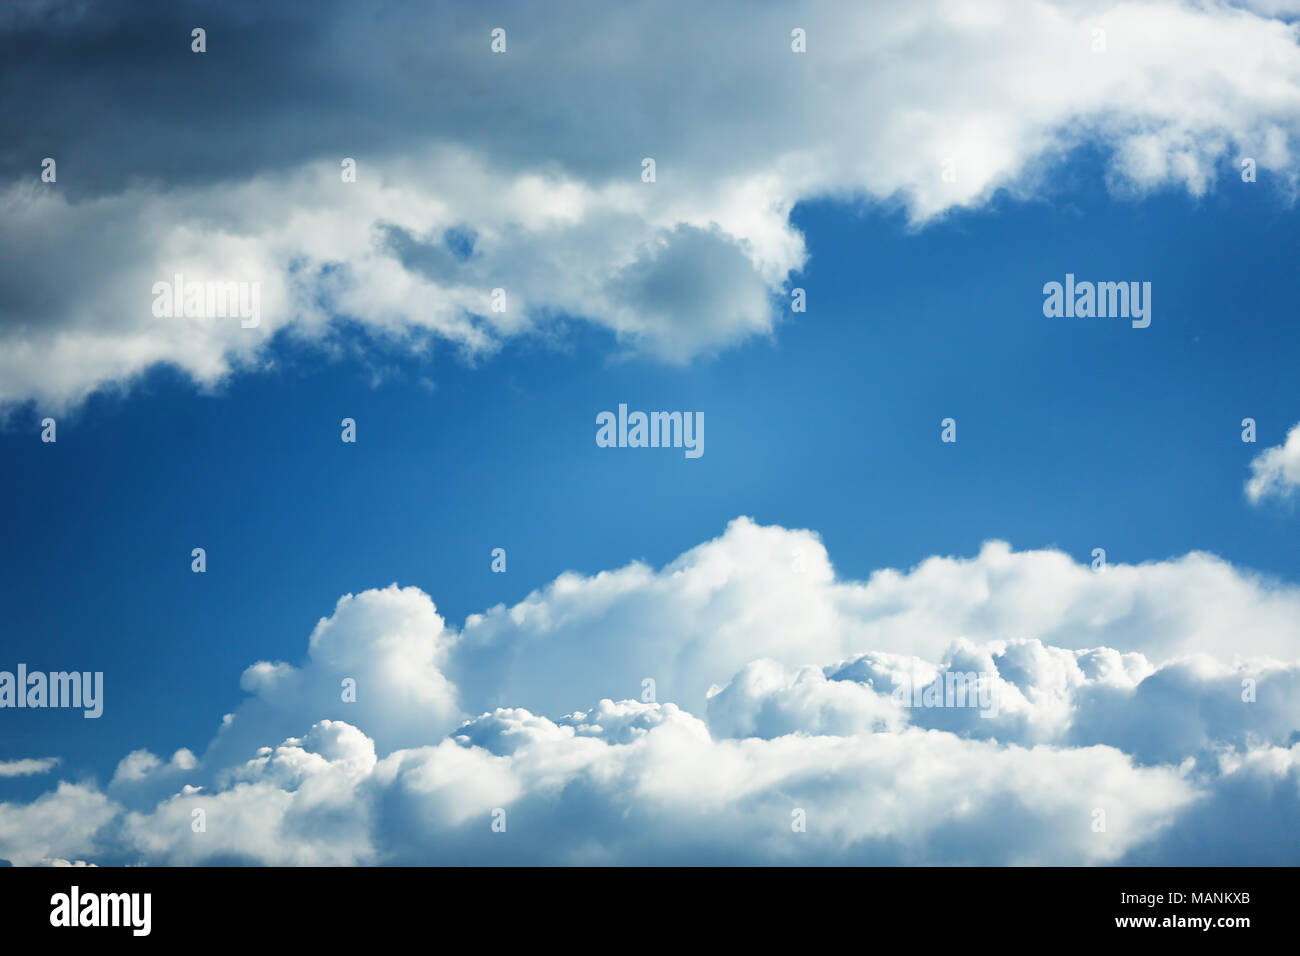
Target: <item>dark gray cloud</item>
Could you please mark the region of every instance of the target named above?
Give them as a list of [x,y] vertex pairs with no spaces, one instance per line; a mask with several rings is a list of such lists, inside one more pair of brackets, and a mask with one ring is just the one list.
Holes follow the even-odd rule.
[[[1109,180],[1130,192],[1177,184],[1201,194],[1245,146],[1274,181],[1293,186],[1300,48],[1286,23],[1224,8],[1172,3],[1118,8],[1101,0],[1067,0],[956,8],[947,3],[758,5],[735,2],[408,4],[16,0],[0,14],[0,406],[30,399],[56,410],[165,361],[206,386],[256,361],[268,339],[282,328],[313,335],[342,315],[385,344],[443,338],[468,354],[490,353],[506,338],[541,331],[558,316],[584,319],[612,331],[621,345],[680,362],[771,331],[789,276],[805,264],[805,245],[788,218],[798,201],[827,196],[902,205],[915,225],[997,194],[1032,195],[1045,167],[1086,141],[1110,157]],[[195,280],[261,282],[265,320],[245,335],[184,322],[161,324],[147,311],[149,286],[184,267]],[[1098,22],[1120,46],[1158,35],[1136,55],[1098,56],[1090,46]],[[472,256],[445,259],[446,230],[476,235]],[[484,315],[486,296],[496,287],[508,291],[511,309]],[[346,157],[358,162],[357,182],[341,184],[338,165]],[[58,161],[58,183],[39,181],[42,158]],[[1198,97],[1148,96],[1151,88],[1200,90]],[[206,53],[190,52],[192,28],[206,29]],[[506,30],[506,53],[491,52],[492,29]],[[806,53],[791,50],[792,30],[806,30]],[[655,182],[641,181],[644,158],[656,160]]]

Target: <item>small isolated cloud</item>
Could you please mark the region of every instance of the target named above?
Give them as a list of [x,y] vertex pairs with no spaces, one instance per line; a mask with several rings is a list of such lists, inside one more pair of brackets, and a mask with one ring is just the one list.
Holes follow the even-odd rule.
[[81,860],[72,861],[59,858],[48,858],[36,862],[34,865],[39,866],[59,868],[83,868],[96,866],[94,864]]
[[[933,557],[908,570],[880,570],[865,581],[840,580],[816,534],[739,520],[659,570],[637,563],[589,577],[566,573],[516,604],[471,616],[460,630],[448,626],[423,591],[395,586],[345,596],[312,631],[303,662],[255,662],[240,681],[248,696],[201,751],[180,750],[167,761],[141,749],[124,756],[107,788],[65,782],[28,803],[0,803],[0,856],[22,866],[58,859],[98,863],[335,865],[389,863],[760,863],[1089,864],[1135,862],[1297,862],[1296,848],[1278,845],[1278,822],[1300,820],[1300,590],[1248,574],[1206,554],[1097,572],[1056,551],[1022,551],[994,541],[969,558]],[[929,693],[974,674],[991,696],[967,702]],[[912,682],[921,696],[897,692]]]
[[1300,484],[1300,423],[1290,429],[1283,444],[1265,449],[1251,463],[1252,476],[1245,485],[1246,494],[1253,504],[1269,498],[1286,499],[1294,495]]
[[47,773],[60,762],[58,757],[47,757],[45,758],[29,758],[7,761],[0,761],[0,778],[35,775]]

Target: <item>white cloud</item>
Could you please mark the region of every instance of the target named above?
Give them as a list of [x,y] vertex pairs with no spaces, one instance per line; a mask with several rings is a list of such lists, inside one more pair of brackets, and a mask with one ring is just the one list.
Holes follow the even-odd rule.
[[[307,661],[300,668],[283,663],[260,662],[248,668],[241,677],[241,687],[252,695],[223,725],[204,761],[216,760],[223,766],[241,760],[257,746],[280,741],[303,730],[301,715],[333,713],[362,725],[385,752],[426,742],[450,732],[463,718],[456,688],[444,674],[455,633],[447,629],[427,595],[417,589],[392,587],[341,597],[331,617],[320,620],[310,636]],[[344,702],[344,680],[355,681],[355,701]]]
[[[1197,790],[1181,769],[1136,767],[1121,751],[1103,747],[1027,749],[914,729],[875,735],[714,741],[702,722],[671,705],[605,702],[556,722],[518,709],[499,710],[470,722],[450,741],[395,753],[377,762],[366,738],[348,724],[321,722],[304,741],[290,740],[237,771],[237,782],[217,793],[176,796],[147,813],[128,813],[123,828],[127,841],[150,859],[171,864],[237,860],[290,865],[389,862],[651,862],[672,861],[1106,862],[1149,839],[1197,799]],[[349,735],[367,761],[310,749],[330,735]],[[1107,833],[1093,834],[1088,824],[1095,806],[1108,807]],[[807,833],[792,832],[792,810],[803,809],[810,823]],[[506,809],[506,833],[494,835],[490,826],[495,809]],[[206,810],[206,832],[194,833],[189,822],[195,808]]]
[[0,858],[8,859],[15,865],[33,865],[50,858],[68,858],[87,855],[83,852],[94,847],[93,838],[99,829],[109,823],[119,811],[104,794],[87,785],[60,782],[56,789],[27,804],[0,802]]
[[[821,669],[785,670],[769,661],[752,663],[708,701],[709,726],[715,735],[770,738],[797,732],[848,735],[896,730],[905,724],[1020,745],[1114,746],[1143,764],[1178,763],[1190,756],[1216,761],[1224,748],[1241,749],[1290,744],[1300,730],[1300,664],[1260,659],[1223,664],[1199,654],[1155,667],[1140,654],[1124,654],[1109,648],[1070,651],[1031,640],[990,642],[980,645],[960,639],[937,664],[875,653]],[[992,707],[985,698],[950,694],[945,706],[924,706],[924,689],[944,690],[948,673],[990,675]],[[918,694],[901,694],[902,704],[890,697],[898,686],[908,690],[917,674]],[[972,701],[968,706],[951,706],[951,699]]]
[[36,866],[43,866],[63,868],[82,868],[89,867],[94,865],[81,860],[71,861],[60,858],[46,858],[34,864]]
[[[760,526],[743,517],[732,522],[723,536],[691,549],[658,573],[638,563],[591,577],[567,574],[512,607],[499,606],[467,619],[449,670],[469,706],[522,706],[539,713],[564,713],[603,695],[639,696],[643,678],[655,678],[661,699],[672,699],[694,713],[704,713],[709,687],[726,682],[748,663],[766,657],[792,668],[843,661],[869,651],[939,660],[960,637],[977,643],[1029,639],[1071,651],[1110,646],[1145,655],[1156,664],[1197,652],[1228,661],[1238,657],[1293,658],[1300,643],[1300,590],[1240,571],[1213,555],[1196,552],[1177,559],[1136,565],[1112,564],[1099,573],[1057,551],[1014,551],[1005,542],[988,542],[974,558],[932,557],[907,572],[881,569],[864,582],[838,581],[823,545],[813,532]],[[795,571],[797,551],[804,570]]]
[[[879,571],[866,582],[838,581],[815,534],[738,521],[659,571],[637,564],[589,577],[567,574],[510,608],[497,607],[450,630],[422,591],[394,586],[345,597],[314,630],[303,664],[254,664],[241,682],[249,695],[198,759],[184,749],[167,762],[140,750],[122,760],[107,791],[66,783],[28,804],[0,804],[0,856],[24,865],[55,857],[117,863],[668,862],[1092,863],[1193,858],[1199,831],[1241,806],[1254,812],[1216,852],[1221,863],[1278,859],[1275,819],[1296,819],[1300,661],[1285,649],[1300,646],[1300,589],[1269,583],[1205,554],[1096,572],[1059,553],[986,545],[975,558],[932,558],[908,571]],[[890,694],[902,676],[940,677],[947,672],[986,672],[997,682],[997,715],[983,718],[978,708],[902,707]],[[644,677],[654,677],[658,701],[638,702]],[[338,684],[356,678],[357,702],[342,702]],[[807,832],[790,829],[797,808],[807,815]],[[505,834],[490,828],[497,808],[506,812]]]
[[[689,24],[660,4],[567,6],[559,12],[527,4],[500,13],[510,24],[511,52],[493,57],[471,12],[406,10],[401,17],[350,25],[346,6],[333,30],[307,30],[292,55],[353,62],[346,103],[388,103],[384,137],[375,137],[368,110],[340,111],[337,99],[305,99],[299,110],[337,132],[330,154],[263,156],[273,136],[219,178],[201,175],[187,150],[205,137],[224,150],[231,144],[203,112],[149,135],[147,109],[122,117],[117,139],[88,142],[107,167],[160,164],[130,185],[78,197],[83,171],[64,165],[58,185],[16,184],[0,196],[0,238],[10,269],[0,286],[0,402],[32,398],[53,409],[166,361],[206,387],[264,360],[264,346],[278,329],[322,342],[335,315],[351,318],[398,347],[435,340],[481,355],[565,313],[610,329],[623,346],[677,363],[774,330],[788,277],[805,264],[805,244],[788,219],[795,203],[818,196],[901,205],[916,225],[959,207],[981,207],[1000,189],[1020,197],[1041,194],[1055,165],[1082,143],[1099,143],[1111,153],[1110,185],[1137,194],[1172,182],[1200,195],[1245,154],[1289,189],[1300,111],[1300,50],[1293,25],[1222,5],[1014,0],[978,4],[932,0],[903,6],[860,4],[762,9],[723,3],[693,10]],[[155,319],[150,288],[179,271],[190,278],[261,282],[263,324],[244,330],[237,320]],[[240,102],[241,133],[283,127],[285,105]],[[389,63],[411,68],[400,88],[438,92],[394,101]],[[448,228],[474,235],[472,253],[457,256],[442,241]],[[359,159],[358,182],[341,183],[337,148]],[[808,53],[789,52],[791,25],[807,29]],[[506,313],[491,312],[487,296],[498,286],[509,293]],[[641,158],[657,159],[657,183],[641,183]],[[1093,30],[1105,30],[1106,52],[1093,52]],[[140,156],[138,143],[148,140],[158,153]],[[446,39],[432,56],[429,37]],[[452,91],[473,88],[472,103]],[[950,159],[957,179],[941,176]]]
[[1271,497],[1290,498],[1300,486],[1300,423],[1290,429],[1283,444],[1265,449],[1251,462],[1252,476],[1245,485],[1246,493],[1252,504]]
[[46,758],[30,758],[7,761],[0,761],[0,778],[43,774],[49,772],[60,762],[58,757],[48,757]]

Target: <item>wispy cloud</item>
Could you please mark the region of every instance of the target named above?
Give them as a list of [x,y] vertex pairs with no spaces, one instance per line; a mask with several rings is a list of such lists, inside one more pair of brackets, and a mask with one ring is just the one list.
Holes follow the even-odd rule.
[[47,757],[45,758],[31,758],[6,761],[0,761],[0,777],[14,777],[36,775],[47,773],[57,766],[60,761],[58,757]]

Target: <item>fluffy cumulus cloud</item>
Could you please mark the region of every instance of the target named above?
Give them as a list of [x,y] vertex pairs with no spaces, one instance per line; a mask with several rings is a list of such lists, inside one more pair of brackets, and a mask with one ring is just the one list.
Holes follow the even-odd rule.
[[[17,0],[0,13],[0,47],[11,81],[0,90],[0,248],[0,404],[35,399],[43,409],[65,406],[165,362],[205,386],[269,360],[266,345],[278,335],[329,347],[342,319],[361,324],[376,347],[425,350],[434,344],[481,356],[562,316],[586,320],[607,331],[616,347],[679,363],[772,331],[806,249],[789,216],[798,201],[824,197],[897,206],[918,226],[957,207],[978,208],[1000,190],[1018,198],[1044,193],[1052,167],[1085,144],[1109,156],[1109,186],[1126,195],[1172,184],[1200,195],[1247,156],[1283,191],[1294,192],[1294,155],[1300,127],[1300,44],[1284,5],[1064,0],[767,6],[662,2],[399,6],[138,3],[129,7],[76,0]],[[218,317],[155,317],[153,285],[179,274],[191,282],[257,282],[259,325]],[[208,51],[190,52],[190,29],[203,23]],[[39,181],[43,157],[57,161],[57,182]],[[490,52],[489,32],[506,29],[505,53]],[[792,29],[806,30],[807,53],[792,53]],[[356,182],[342,182],[342,159],[357,161]],[[655,182],[642,182],[644,158],[655,159]]]
[[1258,503],[1266,499],[1288,499],[1293,497],[1300,484],[1300,423],[1290,429],[1283,444],[1265,449],[1251,463],[1252,476],[1247,482],[1245,488],[1247,496],[1252,503]]
[[414,863],[1297,863],[1295,846],[1276,839],[1300,820],[1300,590],[1248,574],[1208,555],[1094,571],[1056,551],[1014,551],[994,541],[969,558],[934,557],[909,570],[880,570],[865,581],[840,580],[816,534],[740,520],[659,570],[637,563],[588,577],[568,573],[514,605],[494,607],[450,628],[421,590],[394,586],[347,596],[313,630],[302,662],[254,662],[241,680],[247,696],[201,751],[182,750],[165,760],[143,749],[125,755],[108,785],[62,782],[29,803],[0,803],[0,856],[13,862],[357,864]]

